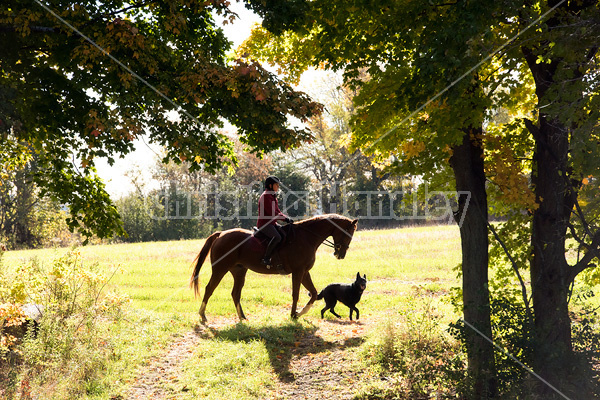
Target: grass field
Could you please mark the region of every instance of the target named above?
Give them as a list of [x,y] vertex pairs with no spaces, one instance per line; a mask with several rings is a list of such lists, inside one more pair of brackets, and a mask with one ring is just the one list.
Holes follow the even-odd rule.
[[[158,386],[164,398],[186,399],[199,398],[219,399],[296,398],[295,391],[305,393],[310,398],[323,398],[310,390],[327,390],[333,398],[371,398],[368,393],[386,393],[373,360],[389,356],[384,353],[396,344],[386,342],[393,336],[404,337],[411,351],[429,352],[422,358],[427,363],[437,364],[435,353],[444,351],[437,342],[451,341],[445,331],[448,324],[459,318],[446,298],[451,288],[459,286],[456,267],[460,262],[460,244],[458,228],[454,226],[435,226],[377,231],[357,231],[344,261],[335,259],[330,248],[321,246],[311,275],[318,290],[333,282],[350,283],[358,272],[367,275],[368,285],[360,304],[360,322],[348,323],[348,308],[339,304],[336,309],[345,319],[338,321],[329,314],[324,321],[320,319],[321,302],[297,322],[290,320],[291,276],[265,276],[249,272],[242,294],[242,304],[249,321],[238,325],[231,295],[233,279],[227,275],[211,298],[206,311],[208,326],[198,326],[198,302],[189,286],[190,266],[203,245],[203,240],[87,246],[79,249],[85,263],[98,263],[105,272],[119,269],[110,282],[109,287],[131,298],[129,310],[123,321],[111,329],[112,358],[102,365],[103,372],[85,384],[84,398],[105,399],[137,398],[132,394],[132,387]],[[33,258],[46,262],[63,254],[67,249],[16,251],[5,253],[1,261],[6,268],[13,269]],[[413,361],[402,374],[409,376],[421,374],[430,368]],[[199,275],[202,290],[210,275],[210,267],[206,262]],[[67,392],[56,389],[52,398],[68,398]],[[301,288],[300,307],[308,300],[307,291]],[[422,381],[435,381],[436,377],[422,377]],[[165,353],[174,360],[164,364]],[[420,383],[403,381],[405,387]],[[155,380],[152,386],[138,383]],[[48,390],[48,383],[38,390]],[[313,382],[315,376],[322,380]]]
[[[333,258],[332,250],[324,246],[318,250],[316,263],[311,272],[315,284],[319,290],[331,282],[351,283],[357,272],[367,275],[369,283],[362,302],[365,313],[375,312],[380,308],[387,308],[385,302],[380,305],[380,298],[384,296],[387,303],[395,301],[388,293],[399,294],[411,292],[415,286],[421,285],[434,291],[445,290],[458,284],[454,269],[460,261],[460,246],[458,230],[455,226],[430,227],[372,231],[357,231],[344,261]],[[88,246],[79,249],[86,264],[97,262],[106,269],[120,268],[111,281],[112,285],[132,299],[134,308],[143,309],[157,313],[185,315],[194,321],[199,305],[199,299],[195,299],[192,291],[189,287],[190,267],[205,240],[180,241]],[[280,307],[291,303],[291,276],[265,276],[249,272],[242,295],[246,313],[249,317],[269,306]],[[210,300],[206,315],[236,315],[230,295],[233,279],[227,274]],[[6,252],[2,262],[7,266],[14,266],[33,258],[41,260],[50,260],[63,254],[66,249],[47,249]],[[206,261],[200,273],[200,284],[202,288],[210,276],[210,267]],[[306,291],[301,288],[301,300],[307,301]],[[317,310],[313,309],[310,315],[314,317],[318,316]]]

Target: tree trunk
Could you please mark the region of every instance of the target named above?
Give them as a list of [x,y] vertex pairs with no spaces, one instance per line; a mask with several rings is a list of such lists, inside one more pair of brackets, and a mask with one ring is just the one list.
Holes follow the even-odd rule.
[[[546,115],[540,113],[540,126],[536,134],[536,146],[534,156],[534,173],[532,179],[539,208],[534,211],[531,237],[533,252],[531,267],[532,296],[535,319],[535,345],[533,368],[542,378],[560,391],[573,369],[573,354],[571,340],[571,325],[568,310],[569,287],[571,283],[570,270],[565,254],[565,244],[567,227],[573,205],[571,190],[566,179],[568,156],[568,131],[557,121],[549,121]],[[546,383],[539,383],[538,393],[545,396],[556,392]]]
[[[485,185],[483,150],[481,143],[482,128],[477,128],[465,133],[462,144],[454,147],[450,163],[455,175],[457,192],[459,192],[459,207],[455,217],[460,229],[462,253],[463,302],[467,353],[469,374],[473,382],[474,398],[482,399],[495,397],[497,393],[495,371],[494,348],[490,341],[492,337],[490,317],[490,308],[488,282],[488,233],[487,228],[488,218],[487,195]],[[460,194],[469,192],[470,196]]]
[[[534,338],[533,369],[543,380],[536,385],[536,391],[543,399],[557,394],[556,389],[574,398],[585,398],[585,389],[581,387],[577,389],[577,393],[567,390],[568,382],[578,374],[571,339],[571,324],[568,307],[569,289],[572,282],[571,267],[567,264],[565,243],[567,230],[576,195],[568,177],[569,167],[569,129],[556,117],[545,111],[546,106],[560,101],[555,95],[547,95],[553,86],[561,87],[561,91],[573,90],[568,83],[555,81],[562,60],[558,58],[546,63],[539,63],[534,51],[526,47],[522,49],[535,82],[539,108],[538,127],[528,121],[527,126],[535,140],[535,148],[533,157],[532,182],[537,202],[539,206],[533,213],[531,240],[533,251],[530,271],[534,314]],[[548,20],[549,25],[557,25],[559,20]]]

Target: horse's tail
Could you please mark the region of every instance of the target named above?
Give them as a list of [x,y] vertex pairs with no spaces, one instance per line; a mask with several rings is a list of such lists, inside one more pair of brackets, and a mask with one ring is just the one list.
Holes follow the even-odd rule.
[[194,290],[195,296],[199,296],[199,274],[201,267],[205,260],[213,244],[214,240],[220,236],[221,232],[219,231],[214,233],[206,239],[205,243],[203,247],[198,255],[194,261],[196,262],[190,281],[190,285]]

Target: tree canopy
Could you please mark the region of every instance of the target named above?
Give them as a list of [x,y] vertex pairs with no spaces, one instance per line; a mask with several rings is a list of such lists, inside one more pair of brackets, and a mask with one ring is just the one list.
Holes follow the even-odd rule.
[[35,160],[36,168],[30,178],[45,191],[70,208],[69,225],[88,235],[94,234],[103,237],[122,232],[117,213],[99,178],[95,175],[94,159],[105,156],[110,163],[132,150],[134,139],[147,134],[150,141],[166,147],[165,161],[189,161],[192,169],[214,170],[223,165],[233,166],[236,162],[233,141],[219,131],[226,120],[238,128],[239,139],[249,151],[259,154],[276,149],[288,149],[312,138],[310,132],[302,127],[292,127],[287,123],[290,116],[303,120],[320,112],[320,106],[255,63],[226,57],[231,45],[212,17],[217,13],[230,20],[236,17],[225,1],[153,1],[132,3],[124,1],[51,1],[7,0],[0,8],[0,167],[6,172],[29,160]]

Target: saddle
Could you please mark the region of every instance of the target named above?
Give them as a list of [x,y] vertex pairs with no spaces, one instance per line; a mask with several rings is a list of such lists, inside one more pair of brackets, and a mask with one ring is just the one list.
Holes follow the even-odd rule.
[[[277,228],[282,235],[282,239],[278,246],[276,247],[275,252],[285,245],[292,243],[295,237],[295,229],[293,228],[293,224],[288,224],[280,227],[278,224]],[[265,250],[270,240],[270,238],[260,231],[258,227],[254,226],[252,229],[252,237],[258,240]]]
[[[282,227],[277,225],[279,231],[282,236],[282,240],[273,251],[271,259],[272,264],[280,274],[285,274],[289,273],[284,267],[279,254],[280,249],[285,246],[292,243],[295,236],[295,231],[292,224],[288,224]],[[252,232],[252,238],[257,244],[261,253],[265,252],[268,245],[270,238],[260,231],[258,227],[253,227]],[[270,265],[266,267],[270,270]]]

